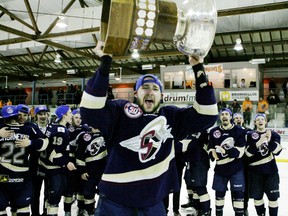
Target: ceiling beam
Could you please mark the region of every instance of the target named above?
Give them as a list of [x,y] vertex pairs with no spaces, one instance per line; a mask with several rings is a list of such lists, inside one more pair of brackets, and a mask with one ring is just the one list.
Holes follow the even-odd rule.
[[287,9],[288,7],[288,2],[286,1],[284,2],[273,3],[265,4],[255,5],[244,7],[231,8],[220,10],[217,11],[218,15],[218,17],[231,16],[246,14],[249,14],[263,12],[279,10]]
[[27,10],[31,21],[34,29],[34,31],[36,35],[40,34],[40,31],[39,30],[34,16],[29,2],[28,0],[24,0],[25,4]]
[[6,62],[10,62],[14,64],[25,66],[33,67],[38,69],[42,69],[44,71],[54,72],[63,73],[65,72],[66,74],[66,70],[50,68],[51,67],[44,67],[40,65],[31,63],[32,62],[26,62],[17,60],[10,58],[4,57],[0,57],[0,60]]
[[[76,30],[74,30],[63,32],[55,33],[51,33],[44,35],[31,35],[31,38],[33,38],[33,40],[37,41],[45,40],[60,37],[76,35],[88,33],[94,33],[100,31],[100,27],[96,27],[92,28],[88,28]],[[13,31],[14,29],[4,26],[0,24],[0,30],[6,31],[10,33],[12,33],[22,37],[8,39],[2,40],[0,40],[0,44],[2,45],[6,45],[31,41],[32,39],[26,38],[28,37],[26,34],[24,39],[21,35],[19,35],[17,31]]]
[[29,24],[25,22],[24,21],[13,14],[8,10],[0,5],[0,10],[6,14],[19,22],[29,28],[33,30],[34,30],[33,26],[32,26]]
[[226,36],[226,35],[230,36],[237,35],[237,36],[242,34],[246,34],[263,33],[270,32],[287,31],[288,29],[288,25],[287,27],[277,28],[272,28],[268,29],[270,28],[260,29],[252,30],[238,31],[230,32],[216,33],[216,36]]
[[16,29],[11,28],[7,26],[0,24],[0,30],[5,31],[9,33],[14,34],[20,36],[29,40],[33,40],[33,38],[34,40],[33,35],[20,31]]
[[45,46],[37,62],[38,65],[42,60],[44,56],[44,55],[46,52],[48,48],[48,45],[45,45]]

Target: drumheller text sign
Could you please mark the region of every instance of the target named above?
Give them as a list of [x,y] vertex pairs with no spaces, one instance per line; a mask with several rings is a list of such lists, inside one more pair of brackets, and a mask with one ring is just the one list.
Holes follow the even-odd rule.
[[252,101],[258,101],[259,99],[259,93],[256,89],[255,91],[220,91],[220,98],[225,101],[233,101],[235,99],[240,101],[244,101],[246,97],[250,97],[248,98]]

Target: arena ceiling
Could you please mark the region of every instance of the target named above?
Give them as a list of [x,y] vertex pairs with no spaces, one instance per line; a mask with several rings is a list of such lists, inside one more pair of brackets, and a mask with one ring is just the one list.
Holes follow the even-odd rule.
[[[51,79],[62,79],[74,77],[90,77],[99,64],[99,60],[93,52],[99,34],[102,0],[51,0],[47,1],[33,0],[0,0],[0,77],[8,76],[10,80],[23,80],[27,81]],[[240,1],[222,0],[216,0],[218,15],[218,20],[216,34],[212,47],[205,59],[205,63],[241,62],[261,58],[266,59],[266,63],[260,66],[264,68],[288,68],[288,1],[264,1],[244,0]],[[147,72],[142,70],[141,65],[150,64],[154,66],[152,73],[158,73],[160,65],[168,65],[187,64],[187,57],[177,50],[176,46],[172,42],[163,44],[155,43],[150,45],[149,50],[141,52],[139,60],[131,58],[131,53],[121,56],[114,56],[113,69],[117,71],[119,67],[123,68],[122,75],[140,74]],[[64,16],[69,27],[61,29],[56,26],[60,16]],[[237,38],[242,39],[243,51],[235,51],[234,47]],[[61,57],[61,63],[55,63],[54,59],[58,53]],[[78,73],[71,75],[67,74],[67,70]],[[182,1],[178,0],[177,5]]]

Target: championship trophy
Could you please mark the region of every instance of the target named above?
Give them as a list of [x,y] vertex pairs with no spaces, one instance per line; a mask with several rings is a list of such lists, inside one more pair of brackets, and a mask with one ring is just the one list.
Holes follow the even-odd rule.
[[104,0],[102,9],[101,24],[101,32],[100,34],[101,40],[105,42],[104,53],[111,53],[114,55],[124,55],[129,51],[137,50],[139,51],[148,49],[151,43],[168,43],[174,41],[179,51],[187,55],[205,57],[209,51],[212,45],[216,31],[217,15],[215,0],[184,0],[178,8],[175,2],[166,0]]

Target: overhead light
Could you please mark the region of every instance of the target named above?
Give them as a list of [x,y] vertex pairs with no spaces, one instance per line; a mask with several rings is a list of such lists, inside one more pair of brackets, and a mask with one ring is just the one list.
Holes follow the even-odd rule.
[[266,59],[264,58],[260,58],[258,59],[251,59],[249,62],[249,63],[254,64],[265,64],[266,63]]
[[234,47],[234,50],[238,51],[243,50],[243,47],[241,43],[241,39],[239,37],[237,40],[236,38],[236,43]]
[[57,23],[56,24],[57,27],[62,28],[66,28],[68,26],[65,20],[65,17],[61,16],[59,16],[59,19]]
[[60,54],[56,54],[56,56],[54,62],[57,63],[61,63],[61,58]]
[[62,83],[66,83],[66,80],[62,80]]
[[148,64],[140,66],[142,67],[142,70],[148,70],[153,69],[153,65],[151,64]]
[[131,54],[132,58],[139,58],[140,56],[138,52],[138,49],[133,49],[132,56]]
[[52,73],[44,73],[44,75],[43,73],[44,77],[51,77],[52,75]]
[[23,84],[22,83],[18,83],[18,86],[22,86]]
[[69,75],[78,73],[78,69],[69,69],[65,72],[67,72],[68,75],[69,73]]

